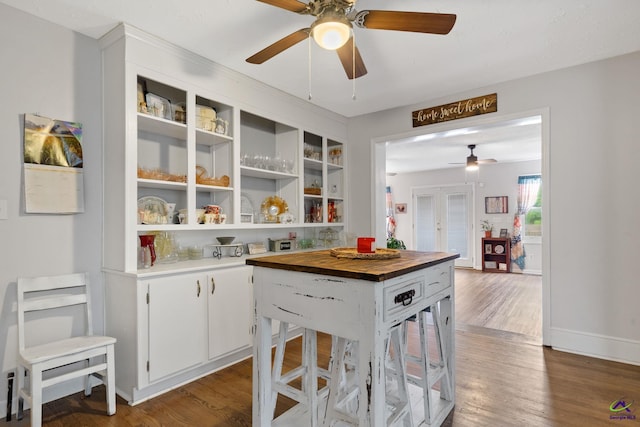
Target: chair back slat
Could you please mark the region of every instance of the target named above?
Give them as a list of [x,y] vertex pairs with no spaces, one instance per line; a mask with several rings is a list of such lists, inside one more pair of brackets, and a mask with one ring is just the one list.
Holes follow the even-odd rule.
[[86,274],[80,273],[74,274],[28,278],[19,278],[19,284],[21,287],[21,292],[31,292],[44,291],[58,289],[62,289],[81,286],[85,286],[87,281]]
[[72,295],[53,295],[45,297],[36,298],[24,300],[23,305],[25,312],[44,310],[69,306],[81,304],[85,304],[87,301],[87,295],[83,293],[84,294]]

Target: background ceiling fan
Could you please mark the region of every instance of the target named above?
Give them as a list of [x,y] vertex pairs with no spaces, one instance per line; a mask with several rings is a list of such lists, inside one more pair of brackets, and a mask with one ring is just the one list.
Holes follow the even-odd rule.
[[245,61],[255,64],[260,64],[307,38],[311,35],[318,44],[325,49],[336,50],[339,58],[349,79],[361,77],[367,73],[364,63],[351,35],[353,24],[361,28],[403,31],[436,34],[449,34],[456,20],[456,15],[452,14],[375,10],[368,10],[358,11],[354,9],[356,0],[311,0],[307,3],[296,0],[257,0],[292,12],[304,15],[310,15],[317,18],[309,27],[298,30],[279,40],[250,57]]
[[476,147],[476,145],[472,144],[467,146],[470,151],[470,155],[466,159],[465,163],[460,162],[456,163],[449,163],[452,164],[465,164],[467,170],[476,170],[479,164],[495,163],[498,161],[495,159],[478,159],[476,155],[475,155],[473,151]]

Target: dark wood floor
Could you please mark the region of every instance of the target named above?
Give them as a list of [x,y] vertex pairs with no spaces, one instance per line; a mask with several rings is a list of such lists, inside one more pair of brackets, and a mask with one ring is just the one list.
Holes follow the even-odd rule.
[[[457,322],[456,341],[456,408],[445,422],[444,426],[545,426],[634,426],[640,424],[640,367],[586,357],[552,350],[541,346],[532,334],[476,325],[467,320],[462,324],[459,319],[465,317],[460,311],[465,299],[460,295],[456,309]],[[85,398],[81,393],[46,404],[43,410],[44,426],[219,426],[230,427],[251,425],[251,360],[249,359],[133,407],[118,398],[116,415],[109,417],[105,415],[104,387],[97,387],[91,397]],[[632,406],[639,419],[633,420],[611,420],[609,406],[614,401],[621,398],[636,402]],[[287,355],[289,366],[296,365],[300,352],[300,339],[290,342]],[[319,362],[327,363],[330,339],[321,334],[319,338]],[[291,401],[280,399],[276,410],[279,414],[291,406]],[[470,294],[477,301],[487,297],[482,295],[481,287],[477,287]],[[27,426],[29,412],[22,422],[12,420],[6,426]],[[472,280],[481,280],[473,271]],[[464,291],[464,285],[460,285],[456,293]],[[410,337],[415,337],[415,330],[411,330]],[[456,274],[459,284],[464,280]]]

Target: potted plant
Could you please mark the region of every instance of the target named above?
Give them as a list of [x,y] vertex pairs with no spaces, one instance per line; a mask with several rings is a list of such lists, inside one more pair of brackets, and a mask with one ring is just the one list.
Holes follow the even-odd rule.
[[492,235],[493,226],[487,219],[481,221],[481,227],[484,232],[485,232],[485,236],[486,238],[490,238]]
[[397,239],[394,237],[389,237],[387,240],[387,248],[396,249],[406,249],[406,247],[405,243],[401,240]]

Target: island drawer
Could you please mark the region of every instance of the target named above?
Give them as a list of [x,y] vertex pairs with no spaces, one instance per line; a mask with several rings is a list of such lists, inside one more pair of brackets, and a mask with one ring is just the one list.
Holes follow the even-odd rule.
[[384,290],[384,319],[387,320],[392,317],[400,317],[403,312],[412,310],[412,306],[416,304],[424,298],[424,277],[416,277],[392,286]]
[[430,268],[425,271],[424,294],[427,298],[436,293],[450,286],[451,282],[451,271],[449,262],[443,264],[437,265]]

